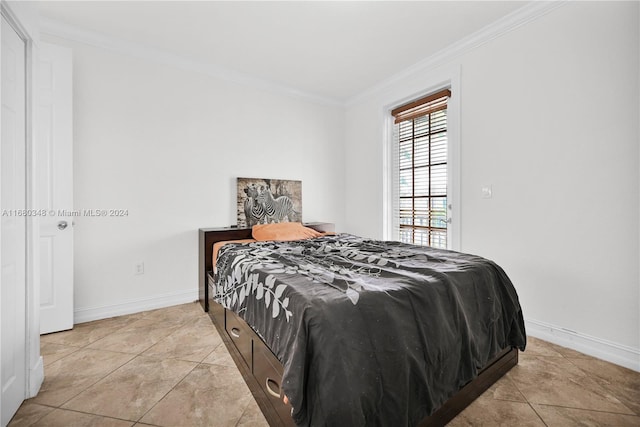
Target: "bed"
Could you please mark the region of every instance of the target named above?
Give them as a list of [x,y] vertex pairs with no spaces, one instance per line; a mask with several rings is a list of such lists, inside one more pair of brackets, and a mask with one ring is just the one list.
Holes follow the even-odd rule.
[[[213,246],[217,242],[252,238],[252,229],[223,228],[219,229],[200,229],[200,298],[267,420],[271,426],[316,425],[445,425],[518,362],[518,349],[524,350],[526,339],[521,311],[514,288],[500,267],[480,257],[448,251],[406,247],[396,242],[379,242],[346,234],[330,235],[296,242],[229,243],[218,254],[217,271],[214,275]],[[329,223],[311,223],[304,226],[323,232],[333,232],[335,227]],[[432,264],[433,269],[425,273],[424,262]],[[398,276],[396,270],[401,267],[407,271]],[[432,294],[421,294],[426,287]]]

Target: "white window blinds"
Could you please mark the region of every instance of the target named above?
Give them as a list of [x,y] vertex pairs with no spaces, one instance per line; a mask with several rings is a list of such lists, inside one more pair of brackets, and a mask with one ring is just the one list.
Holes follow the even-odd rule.
[[393,154],[394,180],[393,222],[397,239],[404,242],[441,248],[447,248],[447,102],[451,94],[450,90],[446,89],[394,109],[391,114],[395,117]]

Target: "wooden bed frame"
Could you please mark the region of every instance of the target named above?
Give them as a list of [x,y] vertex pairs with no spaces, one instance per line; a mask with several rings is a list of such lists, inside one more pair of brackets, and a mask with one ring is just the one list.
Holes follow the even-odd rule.
[[[244,239],[251,239],[251,228],[228,228],[203,228],[199,230],[199,299],[204,310],[208,312],[224,343],[257,402],[270,426],[296,426],[290,415],[292,406],[283,403],[280,387],[283,370],[283,366],[262,340],[242,319],[212,300],[214,282],[212,260],[213,244],[218,241]],[[518,349],[508,348],[502,351],[482,369],[477,378],[467,384],[446,402],[434,413],[420,422],[418,427],[437,426],[444,426],[514,366],[518,364]],[[320,231],[335,231],[334,223],[308,223],[304,225]]]

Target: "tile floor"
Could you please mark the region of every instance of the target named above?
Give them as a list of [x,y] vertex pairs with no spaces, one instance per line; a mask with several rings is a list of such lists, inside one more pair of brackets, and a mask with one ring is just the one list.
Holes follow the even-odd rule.
[[[196,302],[168,308],[77,325],[74,330],[42,336],[41,347],[45,365],[45,381],[38,395],[23,404],[9,426],[85,427],[156,426],[267,426],[266,422],[211,321]],[[640,374],[531,337],[527,350],[520,355],[520,363],[448,425],[453,426],[578,426],[640,426]]]

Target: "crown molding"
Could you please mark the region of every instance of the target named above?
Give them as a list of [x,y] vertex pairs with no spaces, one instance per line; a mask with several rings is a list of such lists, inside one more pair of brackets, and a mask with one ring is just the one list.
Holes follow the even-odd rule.
[[7,20],[20,36],[22,38],[31,42],[35,42],[39,39],[37,13],[34,6],[28,2],[21,2],[1,0],[0,3],[0,14]]
[[305,100],[314,103],[327,106],[344,106],[343,101],[300,90],[252,75],[236,71],[213,64],[198,61],[164,50],[141,44],[128,41],[97,32],[83,29],[46,18],[40,17],[40,33],[100,48],[114,52],[186,70],[205,74],[215,78],[267,91]]
[[391,86],[413,75],[426,72],[444,64],[456,58],[514,30],[536,19],[565,4],[571,0],[558,0],[554,1],[533,1],[498,20],[486,26],[474,33],[450,45],[430,56],[378,83],[358,94],[346,100],[345,106],[350,107],[362,102]]

